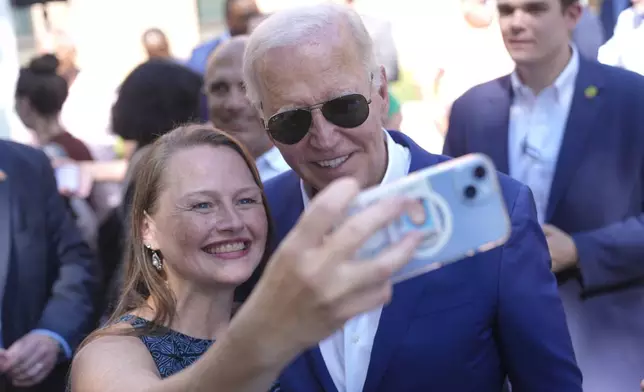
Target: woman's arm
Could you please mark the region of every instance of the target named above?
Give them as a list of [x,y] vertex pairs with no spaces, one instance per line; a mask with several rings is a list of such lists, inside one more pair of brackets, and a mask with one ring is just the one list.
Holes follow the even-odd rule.
[[148,350],[138,337],[126,336],[107,336],[99,338],[83,348],[74,359],[71,375],[71,392],[157,392],[214,391],[265,392],[269,390],[282,368],[288,364],[289,358],[276,356],[276,350],[269,350],[266,343],[254,338],[254,331],[244,331],[242,324],[242,328],[232,330],[220,338],[204,356],[192,366],[164,380],[160,378],[154,362]]
[[297,354],[325,339],[352,317],[388,302],[392,294],[391,275],[410,260],[424,236],[415,232],[383,251],[372,260],[354,261],[355,253],[372,235],[400,217],[409,202],[401,199],[383,200],[348,218],[345,213],[361,189],[355,179],[342,179],[328,186],[315,197],[296,225],[272,256],[260,280],[248,299],[232,319],[228,330],[192,367],[161,381],[147,351],[137,338],[113,336],[98,338],[79,352],[72,366],[72,392],[211,392],[215,391],[264,392],[270,388],[280,372]]

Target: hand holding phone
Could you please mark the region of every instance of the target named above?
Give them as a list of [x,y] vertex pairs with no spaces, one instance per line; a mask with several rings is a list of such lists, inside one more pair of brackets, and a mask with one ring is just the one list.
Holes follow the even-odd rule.
[[394,196],[402,196],[417,200],[402,217],[370,238],[357,254],[360,259],[372,258],[390,245],[399,242],[409,231],[421,231],[424,235],[424,240],[417,249],[413,259],[392,278],[395,283],[411,278],[500,245],[506,242],[510,235],[511,223],[499,185],[496,170],[491,160],[483,154],[470,154],[465,156],[447,161],[413,173],[402,179],[393,183],[368,189],[359,194],[349,213],[354,214],[377,201]]

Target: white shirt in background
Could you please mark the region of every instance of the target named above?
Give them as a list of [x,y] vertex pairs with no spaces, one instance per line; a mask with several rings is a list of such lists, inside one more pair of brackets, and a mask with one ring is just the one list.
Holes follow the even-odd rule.
[[273,146],[273,147],[256,159],[256,164],[262,183],[282,173],[291,169],[289,165],[286,162],[277,148]]
[[539,222],[543,224],[562,140],[564,135],[574,93],[576,80],[579,68],[579,55],[577,49],[572,46],[573,54],[569,63],[552,85],[548,87],[535,96],[531,89],[523,84],[515,72],[511,74],[511,79],[514,97],[510,110],[510,118],[508,138],[509,154],[509,170],[512,177],[529,186],[534,196]]

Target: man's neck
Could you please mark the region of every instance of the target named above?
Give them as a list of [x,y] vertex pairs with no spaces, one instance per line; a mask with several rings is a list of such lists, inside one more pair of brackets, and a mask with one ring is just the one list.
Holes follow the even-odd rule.
[[547,87],[551,86],[567,66],[572,57],[573,53],[571,48],[567,46],[567,49],[562,50],[542,64],[517,64],[516,71],[521,81],[532,90],[534,94],[538,94]]

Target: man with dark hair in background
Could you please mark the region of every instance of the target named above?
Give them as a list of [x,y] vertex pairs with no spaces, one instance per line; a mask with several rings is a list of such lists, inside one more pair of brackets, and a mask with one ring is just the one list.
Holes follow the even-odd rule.
[[515,72],[471,89],[454,102],[444,149],[444,154],[456,157],[479,151],[490,156],[499,170],[530,186],[536,202],[537,213],[548,243],[553,272],[557,274],[559,286],[578,363],[584,376],[584,392],[626,391],[637,390],[644,371],[644,174],[644,78],[634,73],[585,59],[570,42],[571,34],[582,12],[579,0],[497,0],[504,43],[516,64]]

